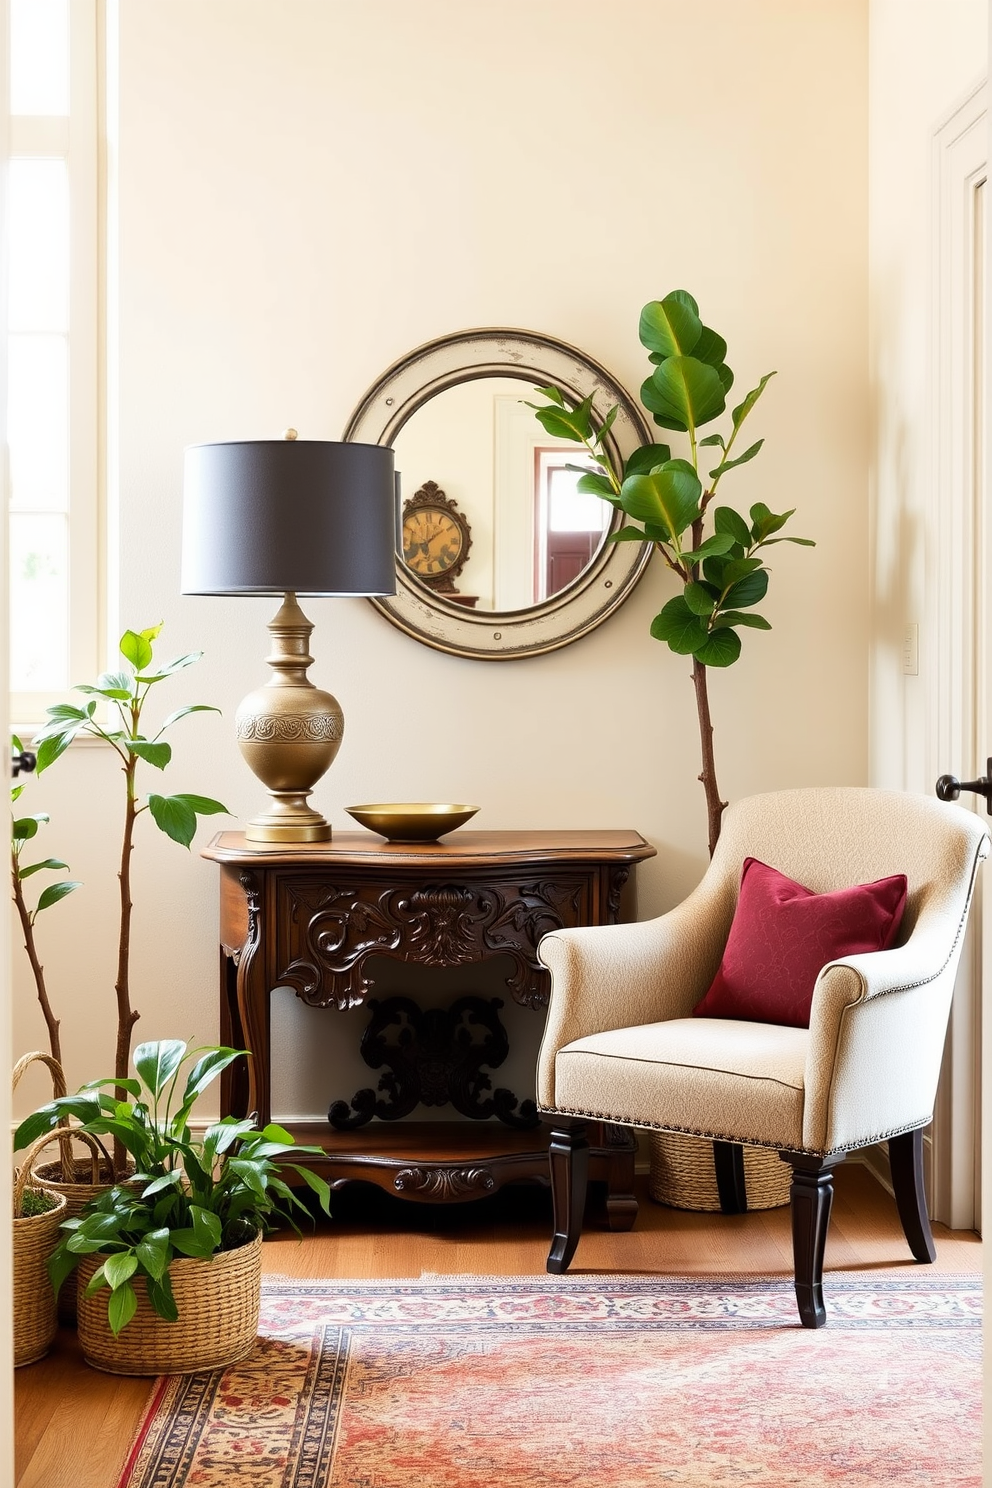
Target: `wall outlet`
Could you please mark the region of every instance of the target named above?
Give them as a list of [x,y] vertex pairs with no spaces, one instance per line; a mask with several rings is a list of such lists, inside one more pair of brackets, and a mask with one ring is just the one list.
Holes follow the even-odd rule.
[[916,622],[905,625],[903,641],[903,659],[902,670],[905,675],[919,675],[919,626]]

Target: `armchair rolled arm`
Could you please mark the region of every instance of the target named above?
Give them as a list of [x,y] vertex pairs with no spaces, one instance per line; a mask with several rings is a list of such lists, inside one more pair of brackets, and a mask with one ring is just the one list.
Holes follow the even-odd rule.
[[700,886],[689,898],[667,913],[652,920],[607,926],[562,929],[542,937],[537,956],[552,974],[552,991],[538,1065],[538,1104],[554,1107],[554,1057],[560,1048],[578,1038],[603,1031],[688,1016],[707,989],[719,965],[733,912],[733,894]]
[[932,1111],[958,957],[957,950],[948,958],[947,940],[918,929],[904,946],[874,953],[849,956],[828,965],[819,975],[813,997],[805,1077],[804,1144],[815,1151],[860,1147],[892,1133],[926,1123]]

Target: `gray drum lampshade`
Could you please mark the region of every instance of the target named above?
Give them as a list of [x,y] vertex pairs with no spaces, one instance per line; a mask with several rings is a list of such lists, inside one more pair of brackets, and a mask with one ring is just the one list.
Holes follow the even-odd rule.
[[185,449],[183,540],[181,590],[187,594],[217,595],[297,593],[301,595],[380,596],[396,593],[396,501],[393,449],[369,444],[288,439],[209,443]]

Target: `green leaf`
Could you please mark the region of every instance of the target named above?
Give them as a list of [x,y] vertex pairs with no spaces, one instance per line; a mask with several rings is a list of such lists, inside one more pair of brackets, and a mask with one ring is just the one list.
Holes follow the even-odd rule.
[[682,552],[682,558],[689,563],[697,563],[711,556],[721,556],[732,550],[736,545],[732,536],[727,533],[714,533],[702,543],[698,549]]
[[[44,726],[47,731],[50,725],[54,725],[56,732],[62,724],[77,721],[86,721],[89,715],[86,711],[70,704],[63,703],[51,706],[45,710],[50,724]],[[40,732],[36,739],[41,737]]]
[[763,567],[761,558],[731,557],[723,562],[720,573],[720,588],[726,589],[748,575]]
[[712,631],[703,645],[696,652],[696,660],[709,667],[726,667],[732,665],[739,658],[741,651],[741,641],[733,629],[721,629]]
[[583,443],[593,435],[591,415],[592,400],[590,396],[573,410],[562,407],[535,407],[535,415],[545,431],[555,437],[563,438],[574,442]]
[[230,814],[227,808],[217,800],[195,794],[185,793],[178,793],[170,799],[187,804],[197,815]]
[[81,886],[80,881],[62,881],[57,883],[46,886],[39,898],[35,913],[39,913],[55,904]]
[[180,1040],[161,1040],[145,1042],[136,1047],[133,1057],[135,1069],[147,1088],[158,1097],[181,1064],[186,1053],[187,1044]]
[[133,1251],[111,1254],[103,1264],[104,1273],[108,1282],[112,1289],[116,1290],[126,1282],[134,1275],[138,1268],[138,1260]]
[[772,372],[763,376],[757,386],[748,393],[742,402],[732,412],[732,418],[735,431],[739,428],[761,395],[768,382],[776,373]]
[[147,797],[148,806],[155,823],[167,836],[188,848],[196,832],[196,813],[188,804],[177,797],[169,797],[152,794]]
[[714,620],[712,628],[714,629],[740,625],[755,629],[768,630],[772,628],[769,622],[763,617],[754,613],[732,610],[720,612],[719,616]]
[[327,1182],[318,1174],[309,1169],[294,1165],[289,1165],[319,1197],[322,1208],[326,1214],[330,1215],[330,1201],[331,1191]]
[[159,735],[177,721],[190,714],[205,711],[221,713],[220,709],[211,705],[187,705],[176,710],[165,718],[158,731]]
[[619,405],[614,405],[608,412],[606,417],[596,436],[596,443],[601,444],[611,430],[617,418],[619,411]]
[[63,1283],[72,1273],[78,1264],[79,1257],[70,1252],[62,1243],[48,1258],[47,1267],[49,1277],[56,1294],[60,1289]]
[[172,750],[171,745],[165,742],[153,742],[143,739],[128,739],[124,742],[127,750],[160,770],[164,770],[172,758]]
[[191,1204],[190,1208],[194,1233],[202,1243],[210,1245],[210,1251],[216,1251],[221,1244],[222,1226],[220,1218],[214,1213],[199,1205]]
[[644,530],[630,526],[625,526],[617,531],[608,535],[607,541],[612,543],[637,541],[642,542],[648,539]]
[[814,547],[818,544],[813,540],[791,536],[779,538],[773,538],[765,540],[764,546],[772,545],[783,542],[787,542],[809,547]]
[[666,358],[683,356],[691,352],[698,342],[703,328],[698,316],[698,305],[686,292],[675,291],[659,301],[653,301],[643,307],[639,322],[639,339],[645,348]]
[[738,582],[733,584],[725,596],[725,604],[728,609],[749,607],[758,603],[764,598],[768,588],[769,576],[767,569],[762,568],[747,575]]
[[709,472],[712,479],[720,476],[726,471],[746,463],[755,457],[763,445],[765,439],[761,439],[752,445],[740,456],[730,460],[724,460],[713,470]]
[[143,634],[139,634],[129,629],[122,636],[119,645],[120,652],[134,668],[136,673],[143,671],[151,662],[153,653],[149,638]]
[[110,700],[127,701],[132,697],[132,692],[119,687],[103,687],[99,685],[77,684],[74,689],[84,694],[99,696]]
[[699,447],[719,446],[721,448],[725,448],[725,441],[722,435],[715,433],[704,438],[699,441]]
[[[550,401],[561,407],[565,407],[565,400],[560,390],[554,384],[546,387],[541,387],[534,389],[538,394],[545,397]],[[536,407],[532,403],[525,406]]]
[[146,1234],[136,1247],[136,1254],[145,1273],[155,1280],[160,1280],[166,1272],[170,1258],[169,1230],[161,1227]]
[[586,472],[577,483],[576,488],[579,493],[596,496],[606,500],[613,504],[617,504],[618,498],[608,477],[592,472]]
[[65,751],[79,732],[83,730],[85,723],[70,727],[60,733],[46,736],[37,746],[37,758],[36,770],[39,775],[52,765]]
[[14,820],[12,824],[12,837],[14,841],[22,843],[32,839],[37,835],[39,824],[48,821],[48,817],[42,814],[37,814]]
[[714,519],[714,527],[717,532],[730,534],[736,543],[747,549],[751,544],[751,531],[748,525],[740,515],[732,508],[725,506],[715,508]]
[[169,1275],[167,1271],[157,1280],[150,1276],[146,1276],[146,1290],[150,1303],[157,1315],[169,1322],[178,1322],[178,1311],[173,1292]]
[[666,642],[672,651],[684,655],[696,653],[707,638],[706,623],[691,612],[683,596],[679,595],[669,601],[651,623],[650,632],[653,638]]
[[696,428],[718,416],[725,409],[725,391],[720,378],[714,368],[689,356],[673,356],[655,370],[642,386],[640,394],[642,403],[662,426],[686,431]]
[[38,871],[45,870],[59,871],[68,869],[68,864],[53,858],[49,858],[18,869],[18,877],[22,880],[28,878]]
[[694,582],[686,585],[683,593],[683,597],[688,608],[695,616],[705,617],[711,614],[715,607],[717,597],[708,586],[698,582]]
[[664,444],[649,444],[641,446],[630,454],[624,468],[624,478],[636,474],[647,474],[669,462],[671,458],[671,451],[669,446]]
[[191,1107],[196,1098],[214,1081],[219,1074],[238,1058],[247,1057],[247,1051],[224,1047],[217,1047],[210,1049],[196,1061],[189,1072],[183,1098],[183,1108]]
[[774,532],[781,530],[795,512],[794,508],[782,514],[774,514],[765,503],[759,502],[749,509],[753,525],[752,529],[755,540],[762,542],[766,541]]
[[130,1281],[126,1281],[117,1289],[112,1291],[108,1305],[108,1319],[115,1338],[134,1316],[137,1309],[137,1298]]
[[622,507],[629,515],[641,521],[655,523],[665,532],[666,538],[675,537],[688,528],[698,515],[702,487],[692,467],[683,461],[670,461],[659,470],[647,475],[633,475],[624,481],[621,491]]
[[139,669],[140,674],[136,676],[135,681],[141,683],[154,684],[199,661],[202,657],[202,651],[184,654],[161,667],[153,674],[146,674],[143,668]]
[[725,340],[710,328],[702,325],[699,338],[691,350],[693,357],[716,368],[724,365],[727,351],[727,344]]

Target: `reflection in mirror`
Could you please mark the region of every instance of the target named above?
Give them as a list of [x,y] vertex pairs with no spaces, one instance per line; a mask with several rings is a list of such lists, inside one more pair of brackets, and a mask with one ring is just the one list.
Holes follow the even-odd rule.
[[[584,571],[603,542],[612,511],[604,501],[575,492],[580,473],[566,467],[582,463],[573,443],[547,435],[526,403],[535,401],[534,383],[510,376],[478,378],[441,390],[416,409],[392,440],[403,493],[404,561],[420,581],[452,601],[484,611],[499,612],[528,608],[561,591]],[[421,494],[431,484],[455,509],[447,516],[438,508],[429,528]],[[467,524],[471,543],[470,553],[450,538],[459,513]],[[452,568],[459,564],[456,586]]]
[[344,439],[393,446],[401,479],[402,535],[397,549],[397,595],[369,601],[395,626],[430,646],[462,656],[496,660],[539,654],[570,643],[602,623],[629,594],[650,559],[651,544],[607,541],[624,517],[598,498],[581,496],[575,488],[583,467],[581,448],[547,434],[529,406],[537,388],[553,384],[579,400],[593,393],[600,418],[618,408],[608,439],[618,464],[651,438],[639,407],[610,373],[575,348],[536,333],[519,330],[483,329],[456,333],[418,347],[387,370],[367,392],[345,428]]

